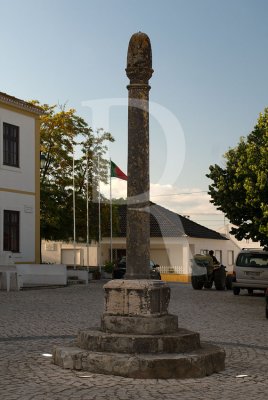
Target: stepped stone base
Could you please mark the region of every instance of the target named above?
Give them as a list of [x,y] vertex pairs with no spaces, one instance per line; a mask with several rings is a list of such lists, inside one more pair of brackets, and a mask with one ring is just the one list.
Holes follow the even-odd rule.
[[112,334],[96,330],[81,331],[78,333],[77,344],[80,348],[92,351],[103,352],[136,353],[171,353],[186,352],[200,348],[200,341],[199,334],[183,329],[179,329],[172,334],[158,335],[143,335],[123,334]]
[[168,353],[154,354],[130,354],[95,352],[84,350],[78,347],[59,347],[54,349],[53,356],[54,363],[66,369],[80,370],[103,374],[117,375],[130,378],[149,379],[166,379],[201,378],[224,369],[225,352],[217,347],[211,345],[207,345],[188,353],[182,353],[172,354]]
[[53,350],[53,363],[64,368],[87,371],[96,373],[116,375],[133,378],[167,379],[172,378],[198,378],[206,376],[224,369],[225,351],[213,345],[201,345],[199,334],[182,328],[178,328],[178,317],[167,313],[170,296],[170,289],[166,282],[149,280],[113,280],[104,285],[105,295],[105,310],[101,319],[101,330],[89,329],[79,331],[74,347],[58,347]]

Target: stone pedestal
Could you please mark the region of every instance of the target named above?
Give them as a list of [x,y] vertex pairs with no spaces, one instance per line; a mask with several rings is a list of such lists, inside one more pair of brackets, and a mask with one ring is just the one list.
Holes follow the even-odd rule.
[[162,334],[176,331],[178,324],[178,317],[173,315],[168,315],[168,306],[170,298],[170,289],[166,282],[155,280],[115,280],[107,283],[104,287],[106,295],[105,311],[102,316],[101,323],[101,328],[104,332],[119,333],[130,333],[138,335],[147,335]]
[[53,350],[53,362],[61,367],[104,374],[110,374],[136,378],[157,378],[161,379],[174,378],[194,378],[206,376],[224,369],[225,352],[216,346],[201,344],[199,334],[178,327],[178,317],[167,313],[170,296],[170,289],[166,282],[149,280],[113,280],[104,285],[105,295],[105,310],[102,316],[100,330],[90,329],[79,331],[75,345],[71,347],[58,347]]
[[168,308],[170,297],[170,289],[166,282],[157,280],[151,280],[146,279],[142,280],[113,280],[104,285],[105,295],[105,310],[104,314],[113,315],[141,316],[145,317],[149,317],[165,315],[168,313]]

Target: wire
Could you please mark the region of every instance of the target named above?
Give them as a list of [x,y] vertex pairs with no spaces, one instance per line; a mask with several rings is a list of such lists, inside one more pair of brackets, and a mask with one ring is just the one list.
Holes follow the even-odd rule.
[[151,195],[151,197],[157,197],[172,196],[187,195],[199,193],[207,193],[207,191],[197,191],[195,192],[191,192],[179,193],[169,194],[165,194]]
[[177,193],[161,194],[157,194],[151,195],[151,197],[155,197],[168,196],[180,196],[184,194],[188,194],[203,193],[207,193],[207,190],[202,190],[198,192],[193,192]]

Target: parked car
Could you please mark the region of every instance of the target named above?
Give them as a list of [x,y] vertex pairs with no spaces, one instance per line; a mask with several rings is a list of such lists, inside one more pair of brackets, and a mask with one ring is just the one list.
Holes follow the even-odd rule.
[[268,318],[268,287],[265,292],[265,302],[266,306],[265,310],[266,314],[266,318]]
[[[123,279],[126,272],[126,257],[123,257],[114,269],[113,274],[113,279]],[[161,279],[161,275],[158,269],[159,265],[155,264],[154,261],[150,260],[150,279],[162,280]]]
[[268,286],[268,251],[260,249],[242,249],[238,255],[234,267],[234,278],[232,284],[233,291],[234,295],[239,295],[241,289],[247,289],[249,294],[252,294],[254,290],[263,290],[265,291]]

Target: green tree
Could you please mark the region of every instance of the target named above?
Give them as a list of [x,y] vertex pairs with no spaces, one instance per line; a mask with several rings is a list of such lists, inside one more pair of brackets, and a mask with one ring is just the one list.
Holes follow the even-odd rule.
[[206,176],[214,182],[209,187],[209,193],[212,199],[211,202],[220,210],[225,214],[232,224],[237,226],[230,231],[238,239],[251,239],[254,241],[260,241],[261,245],[268,248],[268,178],[267,174],[268,168],[268,108],[267,107],[260,115],[254,130],[246,137],[242,137],[236,147],[228,150],[224,156],[225,160],[225,167],[214,165],[209,167],[210,171]]
[[[77,115],[74,109],[65,110],[65,106],[58,109],[56,105],[41,105],[37,102],[33,102],[43,108],[45,112],[41,117],[40,134],[40,150],[45,158],[45,164],[40,172],[41,192],[41,237],[46,239],[59,240],[70,240],[73,236],[73,171],[74,173],[77,229],[77,237],[84,241],[86,237],[86,212],[87,192],[89,202],[91,206],[98,197],[97,181],[107,182],[108,161],[104,157],[107,150],[105,142],[114,140],[111,134],[100,129],[95,133],[82,118]],[[90,238],[96,238],[96,228],[90,220]],[[74,150],[78,148],[79,155],[73,159]]]

